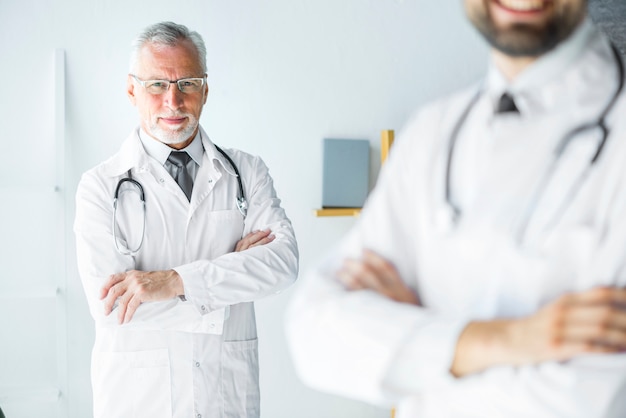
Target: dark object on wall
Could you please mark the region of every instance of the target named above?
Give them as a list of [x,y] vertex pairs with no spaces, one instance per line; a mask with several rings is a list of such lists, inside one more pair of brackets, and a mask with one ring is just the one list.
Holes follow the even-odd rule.
[[369,185],[369,140],[339,139],[324,139],[323,146],[323,183],[322,204],[323,208],[358,208],[362,207],[367,197]]
[[5,416],[1,408],[0,409],[0,418],[5,418]]
[[622,55],[626,55],[626,1],[622,0],[589,0],[589,12],[592,19],[609,37],[621,53]]

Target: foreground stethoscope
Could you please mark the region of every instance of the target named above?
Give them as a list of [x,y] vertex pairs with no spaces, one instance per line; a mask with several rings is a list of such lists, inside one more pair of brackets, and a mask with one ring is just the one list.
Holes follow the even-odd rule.
[[[145,196],[143,186],[136,180],[132,178],[131,170],[129,169],[127,173],[127,177],[120,179],[117,185],[114,193],[113,206],[112,227],[115,246],[119,253],[125,255],[134,255],[141,249],[145,235],[146,219],[146,215]],[[129,183],[136,187],[142,204],[143,216],[143,224],[142,228],[141,239],[138,245],[135,249],[123,248],[119,243],[117,231],[118,230],[116,218],[117,212],[117,205],[120,188],[125,183]],[[247,216],[248,203],[244,193],[243,185],[239,171],[236,165],[230,157],[218,146],[214,145],[217,150],[225,157],[233,169],[238,182],[238,193],[236,197],[236,206],[244,218]]]
[[[598,128],[602,131],[602,137],[590,162],[569,193],[566,201],[557,213],[562,213],[569,203],[574,199],[576,191],[587,175],[590,169],[597,161],[605,145],[610,131],[606,125],[606,116],[610,113],[623,89],[624,83],[624,66],[618,51],[612,44],[611,46],[614,58],[618,68],[618,86],[612,97],[595,122],[589,122],[575,128],[568,132],[559,143],[555,151],[552,163],[544,175],[542,183],[533,196],[522,220],[518,239],[518,243],[524,234],[532,213],[539,203],[548,183],[556,168],[558,161],[573,138],[583,132]],[[454,151],[458,135],[469,114],[483,92],[480,88],[470,101],[452,130],[448,143],[448,151],[445,175],[445,203],[451,211],[453,225],[457,225],[462,214],[459,206],[453,202],[451,195],[451,170]],[[557,217],[552,223],[556,222]]]

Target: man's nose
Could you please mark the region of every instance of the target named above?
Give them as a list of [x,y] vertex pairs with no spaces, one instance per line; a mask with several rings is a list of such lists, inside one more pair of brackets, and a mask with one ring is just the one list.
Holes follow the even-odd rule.
[[183,100],[183,94],[180,90],[177,83],[170,83],[169,87],[167,91],[163,93],[165,103],[170,107],[175,109],[179,108],[182,104]]

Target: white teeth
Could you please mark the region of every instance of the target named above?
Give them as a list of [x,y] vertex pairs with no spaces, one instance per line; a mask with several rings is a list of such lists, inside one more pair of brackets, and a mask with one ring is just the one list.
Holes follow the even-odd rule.
[[526,11],[541,10],[544,6],[544,1],[540,0],[499,0],[499,3],[506,8],[515,11],[522,11],[522,12]]

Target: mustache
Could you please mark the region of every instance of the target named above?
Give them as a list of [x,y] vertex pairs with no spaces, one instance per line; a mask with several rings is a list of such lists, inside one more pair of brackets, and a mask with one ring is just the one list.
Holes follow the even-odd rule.
[[159,118],[183,118],[183,117],[187,118],[191,118],[193,116],[189,113],[184,113],[174,112],[176,113],[157,114],[156,117]]

